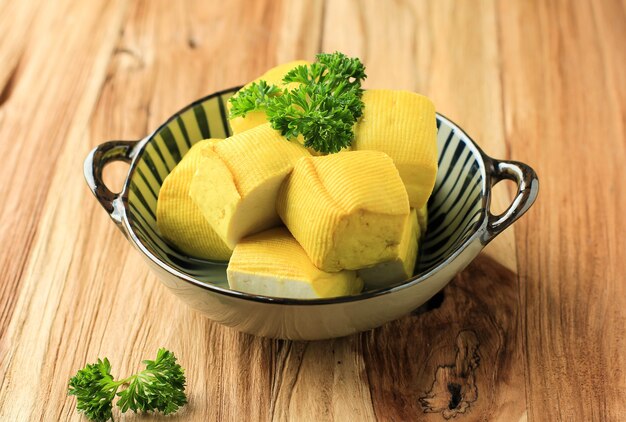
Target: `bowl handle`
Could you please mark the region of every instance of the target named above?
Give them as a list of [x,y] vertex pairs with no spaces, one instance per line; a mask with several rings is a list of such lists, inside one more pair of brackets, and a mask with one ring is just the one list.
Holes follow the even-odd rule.
[[511,204],[506,211],[499,215],[493,215],[490,210],[490,199],[487,204],[487,210],[488,218],[486,231],[483,237],[483,243],[486,244],[517,220],[527,211],[537,198],[539,185],[538,177],[533,169],[524,163],[513,161],[499,160],[488,158],[486,163],[492,186],[504,179],[512,180],[517,183],[517,193]]
[[118,205],[119,193],[115,193],[107,188],[102,179],[102,173],[105,166],[114,161],[121,161],[130,163],[134,157],[135,151],[135,147],[139,141],[116,141],[103,142],[90,152],[84,162],[84,176],[89,187],[97,199],[116,224],[121,224],[122,210],[121,204]]

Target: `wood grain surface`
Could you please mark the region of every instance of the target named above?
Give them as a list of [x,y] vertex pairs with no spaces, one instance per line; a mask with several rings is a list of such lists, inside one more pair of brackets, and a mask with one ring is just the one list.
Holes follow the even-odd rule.
[[[220,421],[276,420],[319,421],[501,420],[506,421],[617,421],[626,419],[626,226],[624,222],[626,147],[626,7],[623,1],[373,1],[202,1],[58,0],[53,2],[0,0],[0,240],[0,421],[84,420],[75,410],[75,399],[66,396],[68,378],[87,363],[107,355],[117,376],[130,373],[162,346],[174,351],[187,373],[189,404],[170,418],[115,414],[117,420]],[[493,242],[462,274],[425,306],[399,320],[372,331],[340,339],[306,343],[255,338],[218,325],[185,307],[160,284],[89,193],[82,176],[82,162],[90,149],[108,139],[140,139],[182,106],[211,92],[247,82],[275,64],[336,49],[362,58],[368,69],[367,87],[408,89],[430,95],[440,112],[454,120],[476,139],[490,156],[524,161],[536,169],[541,182],[539,200],[522,219]],[[497,189],[496,208],[505,209],[511,197],[512,185]],[[109,184],[118,186],[127,169],[117,165],[106,174]]]

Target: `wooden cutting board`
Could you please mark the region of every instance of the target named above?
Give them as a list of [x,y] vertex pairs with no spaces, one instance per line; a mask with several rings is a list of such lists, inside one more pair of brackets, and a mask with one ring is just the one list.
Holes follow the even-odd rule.
[[[215,3],[192,1],[71,0],[18,2],[0,1],[0,168],[0,421],[79,420],[74,399],[66,396],[68,378],[87,363],[107,355],[117,376],[130,373],[163,346],[173,351],[187,372],[189,404],[172,417],[149,420],[335,420],[339,421],[384,420],[619,420],[626,417],[626,336],[625,225],[621,210],[625,209],[626,27],[623,1],[396,1],[232,1]],[[367,87],[406,89],[430,95],[439,110],[459,124],[492,156],[523,161],[536,168],[540,181],[540,198],[526,216],[498,238],[439,295],[411,315],[372,331],[336,340],[306,343],[256,338],[219,326],[185,307],[161,285],[89,193],[82,176],[82,162],[89,150],[107,139],[140,139],[180,107],[210,92],[244,83],[277,63],[337,50],[362,58],[367,66]],[[496,208],[506,209],[513,186],[497,186]],[[126,168],[112,167],[106,175],[110,185],[119,187]],[[144,419],[134,415],[116,416],[118,420]]]

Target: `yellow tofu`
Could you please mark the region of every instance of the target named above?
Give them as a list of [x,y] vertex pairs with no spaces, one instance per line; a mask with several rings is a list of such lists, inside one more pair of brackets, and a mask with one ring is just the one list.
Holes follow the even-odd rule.
[[374,150],[384,152],[392,158],[406,187],[411,207],[421,209],[427,201],[434,187],[437,170],[437,134],[435,108],[433,104],[427,97],[407,91],[381,90],[366,90],[363,95],[364,108],[363,115],[355,127],[355,138],[352,144],[352,150]]
[[417,218],[419,223],[421,236],[423,236],[426,232],[428,225],[428,211],[427,204],[425,204],[421,209],[417,210]]
[[159,192],[157,207],[157,227],[164,239],[182,252],[193,257],[210,260],[228,260],[232,251],[221,239],[205,219],[197,206],[189,196],[189,188],[193,177],[203,157],[203,152],[207,150],[213,151],[213,146],[220,140],[210,139],[197,142],[185,155],[164,181]]
[[279,297],[311,299],[316,298],[326,298],[360,293],[364,284],[356,275],[356,271],[343,271],[331,273],[322,271],[315,267],[300,245],[284,227],[271,229],[243,239],[235,246],[227,271],[228,282],[231,289],[242,291],[254,294]]
[[[294,68],[301,65],[309,65],[310,62],[302,60],[298,60],[279,65],[269,70],[259,77],[245,85],[242,89],[249,87],[252,83],[264,80],[269,84],[275,85],[281,88],[287,87],[286,88],[291,89],[299,84],[293,83],[286,86],[282,82],[285,75]],[[229,121],[233,134],[237,134],[262,124],[267,123],[267,118],[265,112],[261,111],[254,111],[249,113],[244,117],[237,117]],[[231,105],[229,101],[227,106],[229,113],[230,111]]]
[[323,271],[332,272],[345,269],[354,270],[397,258],[406,219],[410,211],[406,190],[392,160],[385,153],[374,151],[351,151],[317,157],[307,157],[300,159],[280,189],[276,206],[278,213],[287,227],[306,252],[314,264]]
[[357,272],[358,276],[364,281],[365,285],[368,289],[375,289],[383,287],[406,280],[412,277],[415,267],[418,250],[418,243],[420,236],[420,227],[415,209],[412,209],[406,220],[402,238],[399,247],[399,251],[398,255],[395,259],[381,263],[369,268],[362,269]]
[[300,158],[309,155],[306,149],[296,142],[289,142],[266,123],[231,137],[217,144],[212,151],[206,152],[192,180],[189,193],[207,221],[224,242],[233,249],[241,238],[281,224],[275,206],[278,189],[287,175],[291,172],[296,161]]

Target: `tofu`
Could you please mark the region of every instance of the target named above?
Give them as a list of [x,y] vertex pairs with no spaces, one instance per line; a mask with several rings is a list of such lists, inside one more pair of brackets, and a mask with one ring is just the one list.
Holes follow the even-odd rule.
[[434,187],[437,171],[437,161],[438,157],[436,117],[434,105],[427,97],[407,91],[381,90],[366,90],[362,98],[365,105],[363,115],[355,127],[355,138],[352,144],[352,150],[374,150],[384,152],[392,158],[406,187],[411,207],[419,210],[425,205]]
[[178,164],[165,179],[160,189],[157,204],[157,228],[164,239],[178,250],[192,257],[203,259],[224,261],[229,259],[232,251],[222,240],[205,219],[197,206],[189,195],[189,188],[193,177],[202,159],[205,150],[213,151],[213,147],[220,141],[216,139],[210,139],[197,142],[184,156]]
[[283,181],[292,170],[295,163],[299,158],[310,155],[306,149],[297,142],[289,142],[267,123],[231,137],[215,145],[213,150],[205,152],[190,185],[189,194],[208,223],[228,247],[234,248],[238,241],[244,237],[279,225],[280,221],[275,206],[278,191]]
[[231,289],[259,295],[304,299],[325,298],[356,294],[362,290],[363,283],[357,276],[355,271],[344,271],[329,273],[319,270],[311,261],[303,249],[285,227],[271,229],[244,239],[235,246],[227,271],[227,278]]
[[416,211],[417,213],[417,217],[420,228],[420,236],[424,236],[427,230],[428,226],[428,208],[426,203],[422,208]]
[[304,157],[297,162],[292,173],[285,181],[279,190],[276,207],[281,219],[315,265],[323,271],[334,272],[346,269],[355,270],[397,258],[406,220],[410,210],[407,193],[393,161],[386,154],[376,151],[351,151],[317,157]]
[[357,272],[358,276],[362,279],[368,289],[373,289],[382,288],[408,279],[412,277],[414,273],[418,250],[418,243],[420,236],[420,227],[418,221],[416,209],[412,209],[406,220],[398,255],[395,259],[381,263],[369,268],[362,269]]

